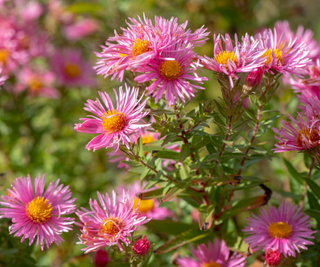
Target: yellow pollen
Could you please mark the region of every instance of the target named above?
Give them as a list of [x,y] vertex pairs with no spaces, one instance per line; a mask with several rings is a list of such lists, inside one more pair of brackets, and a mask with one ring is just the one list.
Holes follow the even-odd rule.
[[304,146],[302,139],[304,135],[304,139],[306,139],[314,145],[318,145],[319,139],[319,132],[313,129],[311,129],[311,130],[305,127],[302,129],[301,129],[298,135],[297,140],[297,145],[301,147],[305,147]]
[[223,65],[227,64],[228,61],[231,61],[237,63],[237,58],[234,53],[235,52],[226,51],[222,51],[214,57],[214,59],[218,64],[222,64]]
[[172,80],[177,78],[180,76],[181,68],[180,63],[175,60],[166,60],[168,61],[164,61],[160,66],[159,70],[162,77],[168,80]]
[[67,63],[66,65],[65,63],[64,69],[64,73],[68,76],[72,78],[78,77],[79,76],[81,72],[79,67],[76,65],[72,63]]
[[150,47],[151,43],[148,41],[144,39],[142,40],[138,38],[134,41],[132,48],[132,55],[135,57],[142,54],[148,52],[153,50]]
[[7,61],[7,59],[9,55],[9,51],[6,49],[0,49],[0,63],[1,61],[2,65],[5,65]]
[[141,137],[142,139],[142,143],[145,144],[150,143],[156,141],[156,139],[154,139],[152,134],[146,134]]
[[52,206],[51,208],[51,203],[47,203],[49,199],[45,199],[44,201],[43,197],[37,197],[28,203],[26,207],[26,212],[29,217],[33,222],[37,222],[40,223],[48,221],[51,216]]
[[202,264],[202,267],[221,267],[221,265],[217,263],[212,261],[211,259],[209,263],[206,263]]
[[269,234],[271,237],[282,238],[287,238],[291,236],[292,231],[292,227],[286,222],[287,223],[282,222],[278,222],[276,223],[272,223],[268,226],[268,230]]
[[102,235],[107,235],[104,237],[109,238],[109,241],[112,241],[116,236],[122,229],[123,227],[123,223],[121,219],[117,217],[113,217],[115,218],[108,218],[110,219],[105,218],[101,226],[100,233]]
[[141,212],[142,214],[152,210],[154,206],[154,201],[153,199],[145,200],[140,200],[140,205],[139,202],[139,200],[138,198],[134,198],[134,203],[132,209],[135,209],[138,205],[139,204],[137,211]]
[[279,66],[279,64],[282,64],[282,54],[281,45],[280,48],[276,49],[272,49],[272,48],[266,50],[266,52],[260,57],[265,57],[266,59],[266,61],[264,62],[266,66],[272,61],[272,55],[274,54],[276,56],[277,62],[277,66]]
[[102,121],[102,125],[105,131],[107,131],[107,133],[111,133],[115,132],[120,131],[127,125],[127,122],[124,114],[123,113],[116,110],[110,110],[112,111],[108,111],[101,117]]

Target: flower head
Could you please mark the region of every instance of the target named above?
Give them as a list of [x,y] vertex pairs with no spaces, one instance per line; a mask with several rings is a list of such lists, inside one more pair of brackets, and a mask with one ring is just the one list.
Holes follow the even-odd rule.
[[61,85],[72,86],[91,86],[95,84],[94,78],[94,72],[90,63],[82,59],[82,55],[80,50],[73,50],[69,49],[64,51],[55,51],[54,55],[51,58],[51,67],[53,72],[57,75],[58,81]]
[[127,238],[131,237],[131,233],[136,230],[137,226],[145,223],[151,220],[146,217],[140,217],[137,208],[133,208],[133,201],[129,194],[124,189],[118,196],[113,190],[110,198],[108,194],[102,195],[98,192],[98,197],[100,204],[95,200],[90,199],[89,204],[92,211],[82,208],[76,212],[81,222],[80,226],[82,234],[79,237],[80,242],[77,243],[87,246],[83,249],[86,253],[97,250],[106,246],[118,245],[119,249],[123,250],[119,242],[120,240],[127,245],[131,242]]
[[146,66],[140,67],[138,72],[145,72],[134,79],[139,83],[147,82],[152,80],[151,85],[146,88],[147,92],[147,95],[152,95],[155,99],[156,104],[161,99],[164,93],[167,101],[168,107],[175,104],[180,99],[185,103],[185,98],[190,99],[195,96],[196,89],[204,89],[204,88],[190,82],[196,82],[202,84],[203,81],[208,79],[205,77],[199,77],[195,72],[195,68],[197,64],[192,62],[195,57],[195,53],[188,47],[184,43],[180,42],[161,52],[154,60],[149,62]]
[[267,250],[265,254],[266,262],[266,264],[269,266],[278,266],[280,264],[281,258],[281,254],[278,250],[268,249]]
[[317,231],[312,231],[308,220],[309,216],[305,215],[298,206],[288,202],[282,201],[278,209],[272,206],[268,206],[267,211],[260,207],[260,215],[256,215],[252,214],[252,218],[248,218],[249,223],[243,230],[248,236],[245,240],[253,250],[257,250],[261,248],[265,251],[269,249],[277,250],[285,256],[296,256],[296,252],[300,253],[300,249],[307,249],[306,245],[310,245],[314,243],[306,239],[315,238],[311,235]]
[[32,70],[26,67],[19,73],[18,78],[19,82],[14,89],[15,93],[20,93],[25,90],[27,90],[28,94],[32,95],[43,96],[50,98],[57,98],[60,94],[58,90],[52,86],[54,81],[55,77],[52,72],[48,72],[37,70]]
[[22,241],[29,237],[29,246],[33,243],[34,239],[37,238],[37,245],[40,244],[42,251],[45,243],[47,248],[54,242],[58,245],[64,240],[60,237],[62,232],[69,232],[75,219],[67,217],[63,217],[63,215],[72,214],[76,208],[74,204],[75,198],[70,199],[71,193],[68,186],[63,187],[63,184],[59,185],[59,179],[55,182],[51,182],[44,192],[45,176],[41,177],[40,173],[38,177],[34,179],[34,188],[30,176],[17,178],[13,184],[11,184],[12,190],[8,189],[8,196],[1,196],[2,200],[0,204],[6,208],[0,208],[0,215],[4,218],[11,218],[13,223],[9,228],[10,234],[15,233],[15,236],[22,236]]
[[109,96],[106,92],[99,92],[100,97],[107,109],[103,107],[98,98],[94,101],[92,100],[88,100],[84,109],[94,114],[96,116],[89,116],[93,118],[81,118],[84,122],[81,124],[75,124],[74,128],[76,131],[93,134],[100,134],[94,138],[86,145],[86,149],[90,150],[93,149],[94,151],[100,148],[104,147],[108,148],[114,146],[119,147],[119,143],[121,142],[129,148],[129,143],[131,143],[130,135],[139,129],[151,125],[143,123],[142,118],[148,114],[148,111],[143,111],[146,104],[147,99],[142,101],[142,97],[138,100],[138,95],[139,89],[131,88],[126,85],[126,92],[123,92],[122,87],[119,88],[119,97],[115,90],[114,91],[116,98],[116,109],[115,109]]
[[207,245],[203,244],[198,245],[197,249],[191,247],[191,252],[196,259],[195,260],[188,256],[184,258],[179,258],[177,262],[180,267],[225,267],[223,266],[232,267],[245,267],[245,257],[237,253],[233,253],[231,257],[229,257],[230,252],[225,243],[224,240],[219,241],[216,237],[213,244],[209,241]]
[[99,25],[97,21],[93,19],[83,19],[71,25],[68,25],[64,27],[63,32],[66,39],[71,40],[79,40],[97,31]]
[[[234,86],[233,79],[239,80],[236,74],[237,73],[254,71],[263,65],[263,59],[261,58],[262,52],[256,50],[258,43],[256,40],[251,41],[247,34],[242,38],[242,42],[240,43],[236,34],[234,42],[230,38],[229,34],[226,34],[225,37],[219,34],[218,36],[214,35],[214,57],[210,58],[206,56],[200,58],[201,64],[207,69],[218,73],[222,73],[228,76],[232,88]],[[222,47],[222,41],[225,44]]]
[[144,237],[136,241],[132,249],[136,254],[140,255],[144,255],[148,252],[150,247],[150,243],[146,236],[144,236]]
[[276,29],[275,28],[273,32],[271,29],[266,29],[262,34],[258,33],[255,37],[259,42],[258,50],[265,52],[261,56],[264,60],[264,68],[272,74],[273,70],[282,73],[289,73],[302,76],[301,75],[303,72],[302,68],[303,68],[308,64],[310,60],[308,56],[309,52],[306,44],[297,42],[297,39],[285,41],[283,37],[285,35],[278,36]]

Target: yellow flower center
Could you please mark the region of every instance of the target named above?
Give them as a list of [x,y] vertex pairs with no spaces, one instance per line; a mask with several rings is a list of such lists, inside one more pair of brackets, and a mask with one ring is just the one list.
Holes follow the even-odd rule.
[[141,137],[142,139],[142,143],[145,144],[150,143],[156,141],[156,139],[152,137],[154,136],[151,134],[146,134]]
[[67,63],[66,65],[65,63],[64,69],[64,73],[68,76],[72,78],[78,77],[79,76],[81,72],[79,67],[76,65],[72,63]]
[[9,55],[9,51],[6,49],[0,49],[0,63],[1,61],[2,65],[5,65],[7,61],[7,59]]
[[223,51],[219,52],[219,54],[215,55],[214,59],[218,64],[222,64],[223,65],[227,64],[228,61],[231,61],[237,63],[237,58],[234,53],[235,52],[226,51]]
[[132,48],[132,55],[135,57],[142,54],[148,52],[153,50],[149,47],[151,44],[150,42],[144,39],[142,40],[138,38],[134,41]]
[[217,263],[212,261],[211,259],[209,263],[206,263],[202,264],[202,267],[221,267],[221,265]]
[[29,86],[32,92],[33,90],[34,92],[39,90],[43,85],[40,77],[32,77],[28,83]]
[[51,203],[47,203],[48,201],[48,199],[44,200],[43,197],[37,197],[28,203],[26,207],[26,212],[29,217],[33,222],[37,222],[40,223],[48,221],[51,216],[52,206],[51,208]]
[[111,133],[119,131],[121,131],[127,124],[126,118],[124,114],[123,113],[116,110],[110,110],[112,111],[107,111],[101,118],[102,120],[102,124],[105,131],[107,131],[107,133]]
[[281,47],[277,49],[273,49],[271,48],[266,50],[266,52],[260,57],[264,57],[266,58],[265,65],[268,65],[272,60],[272,55],[274,54],[276,56],[277,62],[277,66],[279,66],[279,64],[282,64],[282,52]]
[[154,206],[154,201],[153,199],[145,200],[140,200],[140,205],[139,202],[139,200],[138,198],[134,198],[134,203],[132,209],[135,209],[138,205],[139,204],[137,211],[141,212],[142,214],[152,210]]
[[107,239],[108,237],[111,242],[122,229],[124,225],[121,219],[117,217],[113,217],[115,218],[105,218],[101,226],[100,233],[102,235],[107,235]]
[[319,140],[319,132],[313,129],[311,129],[311,130],[305,127],[302,129],[301,129],[298,135],[297,140],[297,145],[301,147],[304,147],[302,140],[302,139],[304,135],[304,138],[315,145],[317,145]]
[[290,237],[290,236],[292,232],[292,226],[287,223],[282,222],[278,222],[276,223],[272,223],[268,226],[268,230],[269,234],[271,237],[282,238],[286,238]]
[[175,60],[166,60],[168,61],[164,61],[160,66],[159,70],[162,77],[168,80],[172,80],[178,78],[180,75],[181,67],[179,63]]

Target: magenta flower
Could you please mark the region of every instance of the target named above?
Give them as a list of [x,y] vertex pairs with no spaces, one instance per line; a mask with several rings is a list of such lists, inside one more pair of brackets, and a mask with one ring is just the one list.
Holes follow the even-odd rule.
[[4,84],[5,81],[8,77],[4,75],[2,75],[2,70],[0,67],[0,86]]
[[[140,212],[141,216],[146,216],[153,219],[154,220],[163,220],[166,218],[170,217],[174,217],[174,213],[167,208],[165,207],[160,207],[160,202],[156,199],[141,200],[137,198],[136,194],[144,191],[142,186],[141,185],[140,181],[135,181],[134,183],[130,184],[130,188],[128,188],[128,191],[131,197],[134,200],[133,207],[138,209],[136,211]],[[153,187],[149,190],[154,189]]]
[[296,33],[294,33],[291,29],[288,21],[277,21],[275,24],[275,29],[278,37],[279,36],[283,35],[283,42],[289,43],[291,39],[292,40],[296,39],[296,44],[300,44],[302,43],[306,44],[309,51],[309,53],[308,57],[315,61],[319,58],[320,54],[320,47],[317,42],[317,41],[313,39],[313,32],[309,29],[308,29],[304,31],[304,28],[301,24],[298,28]]
[[246,258],[241,255],[237,253],[233,253],[231,257],[229,257],[230,252],[225,243],[224,240],[219,241],[216,237],[213,244],[209,241],[207,245],[203,244],[198,245],[197,249],[191,247],[191,252],[196,259],[196,260],[188,256],[184,258],[180,258],[176,261],[180,267],[245,267]]
[[51,58],[51,66],[52,70],[57,76],[59,84],[67,86],[91,86],[95,85],[94,72],[90,63],[82,59],[82,55],[80,50],[73,50],[69,49],[62,52],[56,51]]
[[38,177],[34,179],[34,188],[29,174],[27,178],[23,177],[18,177],[12,185],[11,183],[12,190],[8,188],[8,195],[0,197],[4,200],[0,202],[6,208],[0,208],[0,214],[2,218],[11,218],[13,223],[9,228],[10,234],[15,233],[15,236],[22,236],[21,242],[28,238],[30,246],[37,237],[37,246],[39,243],[43,251],[45,242],[47,249],[54,241],[58,246],[63,240],[60,236],[62,232],[67,232],[72,229],[72,225],[75,219],[68,217],[63,217],[63,215],[72,214],[76,208],[74,204],[75,198],[71,199],[71,194],[69,186],[63,187],[63,184],[59,185],[59,179],[55,182],[51,182],[44,193],[45,179],[45,175],[41,177],[40,173]]
[[26,89],[29,95],[33,95],[42,96],[50,98],[57,98],[60,94],[58,90],[52,86],[55,79],[54,75],[50,72],[46,72],[38,70],[34,71],[26,67],[18,74],[18,79],[19,83],[14,87],[14,91],[19,94]]
[[[237,73],[256,71],[258,68],[263,66],[264,60],[262,56],[263,55],[262,51],[256,49],[258,44],[257,40],[250,41],[249,35],[246,34],[242,39],[242,43],[239,43],[236,33],[234,42],[227,33],[224,37],[219,34],[217,37],[214,33],[214,55],[212,59],[206,56],[200,57],[200,61],[206,69],[210,70],[217,73],[223,73],[229,77],[230,84],[233,89],[234,84],[233,79],[239,80]],[[222,47],[222,41],[225,44]]]
[[147,92],[147,95],[152,95],[155,99],[156,104],[162,97],[164,93],[168,106],[176,104],[179,98],[185,103],[185,97],[190,100],[194,96],[197,89],[203,89],[205,88],[191,83],[193,81],[202,84],[203,81],[208,79],[205,77],[199,77],[195,72],[195,66],[198,64],[191,62],[195,57],[195,53],[190,48],[182,43],[178,43],[161,52],[160,52],[158,56],[146,66],[140,67],[138,71],[144,73],[136,77],[134,80],[140,83],[151,81],[151,85],[146,88]]
[[94,259],[94,266],[99,267],[105,267],[110,260],[111,262],[111,259],[109,257],[108,252],[102,249],[98,249],[100,250],[96,251]]
[[86,247],[82,249],[86,253],[97,250],[106,246],[118,245],[119,249],[122,250],[119,240],[128,245],[130,242],[127,237],[131,238],[131,233],[135,231],[138,226],[148,222],[150,220],[146,217],[139,216],[137,208],[133,208],[133,201],[129,194],[124,189],[118,196],[113,190],[110,198],[108,194],[102,195],[98,192],[97,193],[100,204],[95,200],[90,199],[89,204],[92,211],[82,208],[76,212],[81,222],[79,225],[82,233],[77,244],[84,244]]
[[146,236],[144,236],[144,237],[136,241],[132,249],[136,254],[140,255],[144,255],[149,251],[150,247],[150,243]]
[[288,202],[282,201],[278,209],[272,206],[268,206],[267,211],[261,207],[259,216],[252,214],[252,218],[248,218],[249,223],[243,230],[248,236],[245,240],[254,251],[263,248],[263,252],[269,249],[277,250],[285,256],[285,257],[290,256],[296,257],[296,250],[299,254],[301,249],[307,250],[306,245],[310,245],[314,243],[306,239],[312,239],[314,238],[313,234],[318,231],[312,231],[308,221],[309,216],[305,215],[301,210],[303,208]]
[[271,29],[267,29],[262,34],[258,34],[254,37],[260,42],[258,48],[260,51],[264,51],[262,58],[264,58],[264,66],[266,70],[272,73],[275,71],[282,73],[289,73],[294,74],[300,76],[303,72],[302,68],[306,67],[310,60],[308,56],[309,52],[307,45],[303,43],[299,43],[295,40],[286,41],[283,39],[284,35],[278,36],[275,28],[273,33]]
[[67,40],[79,40],[87,36],[92,34],[98,30],[99,24],[96,20],[92,19],[83,19],[73,24],[65,26],[63,30],[63,33]]
[[[277,148],[271,149],[276,153],[294,150],[302,150],[315,148],[320,145],[320,130],[319,117],[314,117],[318,115],[315,113],[314,109],[310,104],[305,106],[305,114],[299,113],[296,120],[288,114],[289,119],[290,118],[291,122],[286,122],[282,119],[280,121],[283,127],[279,130],[273,127],[272,130],[277,134],[275,138],[280,141],[274,145]],[[316,105],[316,103],[313,104]]]
[[268,249],[267,248],[265,255],[266,260],[265,263],[269,266],[278,266],[280,264],[281,260],[281,254],[278,250]]
[[139,89],[131,88],[126,85],[126,92],[124,93],[121,86],[119,89],[119,97],[114,89],[117,107],[115,109],[109,96],[106,92],[99,92],[100,97],[107,109],[103,107],[98,98],[94,101],[88,99],[84,109],[94,114],[96,116],[89,116],[93,118],[85,118],[79,119],[85,121],[81,124],[75,124],[74,128],[76,131],[93,134],[100,134],[94,138],[86,145],[86,149],[90,150],[93,149],[94,151],[105,146],[106,148],[114,146],[118,149],[120,142],[129,148],[129,143],[133,143],[132,142],[129,136],[141,128],[149,126],[151,124],[145,124],[142,119],[144,117],[150,112],[146,111],[143,111],[145,107],[147,99],[142,101],[143,96],[138,100],[138,95]]

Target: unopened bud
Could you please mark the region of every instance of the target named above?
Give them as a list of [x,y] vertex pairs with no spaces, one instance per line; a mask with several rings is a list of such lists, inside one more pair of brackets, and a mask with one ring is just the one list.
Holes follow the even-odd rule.
[[107,251],[101,249],[97,251],[95,255],[94,261],[94,265],[97,267],[105,267],[109,261],[109,259]]
[[268,249],[266,252],[265,256],[267,265],[270,266],[278,266],[280,263],[281,259],[281,255],[278,250],[276,250]]
[[144,237],[136,241],[134,245],[133,250],[136,254],[141,255],[143,255],[147,253],[150,247],[150,243],[147,239],[145,235]]
[[248,74],[246,79],[245,84],[247,87],[254,87],[259,85],[261,81],[262,77],[264,73],[264,69],[263,68],[259,68],[255,71],[252,71]]

